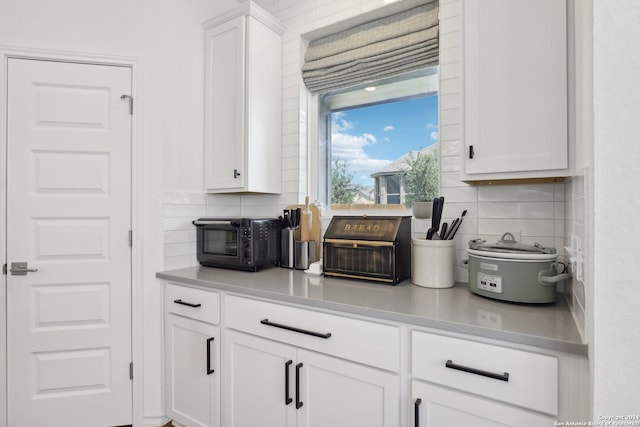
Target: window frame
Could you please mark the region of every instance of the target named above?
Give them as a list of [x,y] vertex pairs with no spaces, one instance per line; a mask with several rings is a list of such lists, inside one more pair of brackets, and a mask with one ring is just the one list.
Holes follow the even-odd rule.
[[[436,90],[418,93],[386,99],[375,102],[358,104],[333,110],[321,101],[325,94],[313,94],[307,90],[308,134],[307,172],[308,190],[311,200],[321,201],[323,208],[322,216],[329,217],[336,215],[411,215],[411,209],[401,205],[397,208],[332,209],[328,196],[330,192],[330,163],[331,159],[329,143],[331,136],[331,112],[352,108],[363,107],[380,103],[409,99],[421,96],[438,96],[438,128],[440,124],[440,110],[439,65],[418,71],[418,75],[425,72],[429,75],[436,75]],[[438,152],[440,152],[440,138],[434,144],[438,144]],[[438,156],[439,170],[442,156]],[[394,79],[382,79],[380,83]],[[371,82],[370,85],[374,85],[379,82]],[[374,185],[377,185],[377,180],[374,180]],[[440,171],[437,178],[440,179]]]

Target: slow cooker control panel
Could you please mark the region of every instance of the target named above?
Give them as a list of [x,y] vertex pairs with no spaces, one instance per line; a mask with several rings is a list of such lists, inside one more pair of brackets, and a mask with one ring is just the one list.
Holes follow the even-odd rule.
[[496,293],[502,293],[502,276],[491,275],[479,272],[477,274],[477,288],[486,291]]

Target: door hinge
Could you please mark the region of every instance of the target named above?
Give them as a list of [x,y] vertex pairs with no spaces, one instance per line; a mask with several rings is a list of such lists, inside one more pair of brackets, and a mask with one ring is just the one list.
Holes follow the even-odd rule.
[[3,264],[2,273],[2,274],[6,275],[7,273],[7,264]]
[[129,373],[130,379],[133,379],[133,362],[130,362],[129,369]]
[[133,243],[133,239],[132,230],[129,230],[128,235],[129,242],[129,246],[132,247]]
[[132,115],[133,113],[133,97],[130,95],[122,94],[124,95],[121,95],[120,99],[124,99],[122,100],[128,99],[129,103],[129,114]]

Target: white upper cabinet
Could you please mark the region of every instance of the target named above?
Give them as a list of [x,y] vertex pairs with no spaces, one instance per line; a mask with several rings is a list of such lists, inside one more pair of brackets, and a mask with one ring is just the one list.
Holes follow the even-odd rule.
[[205,190],[212,193],[281,193],[281,172],[282,104],[281,100],[282,76],[282,35],[285,28],[264,11],[249,1],[231,11],[204,23],[205,39]]
[[463,116],[463,181],[561,177],[571,175],[571,156],[568,137],[567,50],[567,6],[565,0],[462,0]]

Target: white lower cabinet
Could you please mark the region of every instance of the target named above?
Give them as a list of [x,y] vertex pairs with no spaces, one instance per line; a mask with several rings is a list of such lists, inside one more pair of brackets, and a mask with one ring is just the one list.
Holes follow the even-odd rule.
[[411,326],[307,308],[303,306],[246,297],[167,283],[165,287],[165,410],[176,426],[195,427],[450,427],[466,426],[481,427],[546,427],[561,419],[579,419],[587,413],[582,402],[586,397],[576,385],[588,367],[585,358],[523,347],[506,346],[465,335],[441,334],[436,330],[415,329]]
[[414,380],[412,384],[412,400],[414,407],[413,422],[415,427],[455,427],[462,426],[485,427],[546,427],[554,425],[556,418],[530,411],[492,400],[489,395],[485,398]]
[[382,427],[397,426],[399,418],[399,380],[398,375],[374,368],[239,332],[226,330],[224,340],[223,389],[224,395],[223,425],[230,427],[283,427],[287,426],[310,427],[351,427],[355,426]]
[[551,356],[419,331],[412,331],[412,400],[414,407],[414,427],[442,427],[467,425],[477,427],[509,426],[516,427],[544,427],[552,425],[558,413],[558,359]]
[[165,289],[164,347],[165,355],[165,405],[166,415],[172,419],[175,426],[196,427],[220,427],[220,327],[209,323],[219,316],[219,294],[168,284]]

